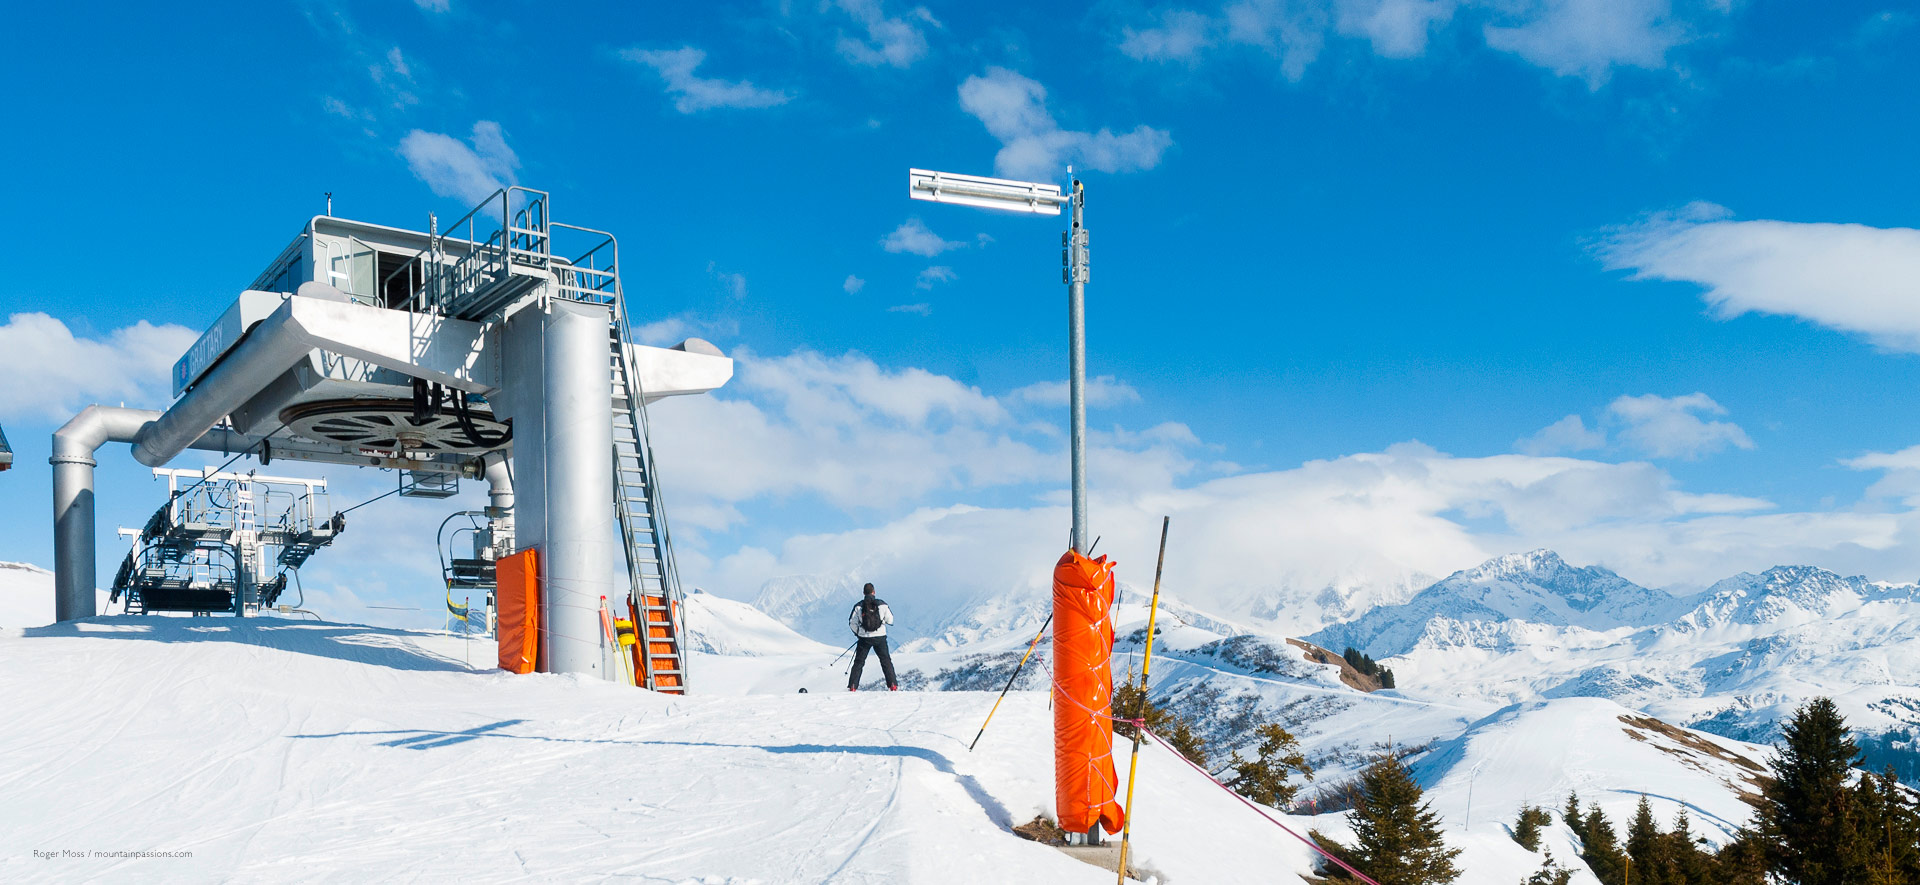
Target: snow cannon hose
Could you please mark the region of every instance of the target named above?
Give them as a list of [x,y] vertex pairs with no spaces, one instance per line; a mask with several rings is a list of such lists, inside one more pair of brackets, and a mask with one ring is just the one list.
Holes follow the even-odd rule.
[[1118,781],[1112,755],[1111,699],[1112,695],[1111,657],[1114,635],[1110,614],[1115,592],[1113,564],[1105,556],[1092,560],[1071,549],[1057,563],[1053,577],[1054,701],[1056,791],[1056,812],[1061,830],[1086,834],[1097,820],[1109,834],[1121,832],[1126,812],[1116,800]]

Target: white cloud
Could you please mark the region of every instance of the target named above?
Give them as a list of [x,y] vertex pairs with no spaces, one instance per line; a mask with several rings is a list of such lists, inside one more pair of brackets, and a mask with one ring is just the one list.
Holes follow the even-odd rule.
[[708,271],[720,284],[730,297],[736,300],[744,299],[748,292],[747,279],[743,273],[721,271],[717,269],[717,263],[710,261],[707,267]]
[[[1120,563],[1120,579],[1139,588],[1150,579],[1161,516],[1171,515],[1177,546],[1168,552],[1166,587],[1183,601],[1231,617],[1282,604],[1291,629],[1312,630],[1329,617],[1325,593],[1391,595],[1502,553],[1549,545],[1581,561],[1605,562],[1647,582],[1716,579],[1739,569],[1775,565],[1773,544],[1799,527],[1770,513],[1764,500],[1677,491],[1670,476],[1646,463],[1619,464],[1517,455],[1459,458],[1413,443],[1380,451],[1314,461],[1289,469],[1226,476],[1181,488],[1166,474],[1138,486],[1091,481],[1092,530]],[[791,538],[776,550],[750,549],[719,554],[701,568],[706,587],[750,597],[772,578],[791,575],[836,578],[852,574],[907,590],[895,604],[929,617],[997,600],[1044,599],[1047,572],[1063,547],[1069,518],[1063,501],[1020,507],[933,506],[850,530]],[[1813,535],[1796,537],[1796,544],[1841,543],[1879,529],[1840,515]],[[1704,549],[1699,559],[1677,554],[1696,542]]]
[[400,141],[399,152],[407,161],[410,171],[436,194],[476,204],[496,191],[515,182],[515,171],[519,166],[519,159],[506,143],[499,123],[481,120],[474,125],[470,145],[448,135],[414,129]]
[[414,0],[417,7],[426,11],[438,13],[444,13],[450,11],[451,7],[451,0]]
[[1521,453],[1533,455],[1550,455],[1584,451],[1603,448],[1607,441],[1605,432],[1598,428],[1588,429],[1580,415],[1568,415],[1530,436],[1517,441],[1515,447]]
[[1157,26],[1140,29],[1125,26],[1122,31],[1123,37],[1119,47],[1123,53],[1136,60],[1195,62],[1202,52],[1213,44],[1214,21],[1206,15],[1190,10],[1170,8],[1161,10]]
[[1105,127],[1094,133],[1062,129],[1045,106],[1046,90],[1040,83],[1003,67],[989,67],[984,75],[969,76],[958,89],[962,108],[980,121],[1003,146],[996,156],[995,165],[1000,174],[1013,177],[1051,179],[1069,162],[1097,171],[1114,172],[1140,171],[1156,167],[1172,142],[1168,132],[1143,125],[1118,136]]
[[670,317],[635,327],[633,331],[636,339],[645,344],[659,346],[674,344],[687,338],[692,332],[692,326],[686,319],[678,317]]
[[957,278],[957,274],[949,266],[931,266],[921,271],[917,277],[915,285],[918,290],[931,290],[937,284],[950,282]]
[[[1141,397],[1137,390],[1112,376],[1098,376],[1087,380],[1084,393],[1088,407],[1100,407],[1141,401]],[[1009,398],[1017,401],[1050,406],[1066,406],[1069,401],[1069,385],[1065,380],[1039,382],[1017,389],[1010,394]]]
[[389,48],[382,58],[368,61],[367,73],[376,86],[384,93],[394,108],[403,109],[419,103],[418,86],[412,70],[399,47],[395,46]]
[[1021,439],[1022,428],[997,399],[953,379],[918,369],[888,370],[856,354],[831,357],[805,352],[770,359],[739,351],[736,380],[716,395],[663,403],[654,427],[663,463],[672,465],[677,502],[690,498],[704,500],[702,523],[716,525],[738,518],[733,509],[739,502],[812,494],[848,510],[887,507],[939,489],[974,488],[1032,481],[1053,465],[1035,446]]
[[928,53],[928,44],[921,26],[941,27],[940,22],[923,6],[915,7],[904,16],[888,17],[880,0],[834,0],[833,5],[851,17],[867,31],[866,40],[842,35],[837,44],[837,51],[850,62],[870,67],[884,65],[905,69]]
[[1703,392],[1688,395],[1668,398],[1652,394],[1619,397],[1609,405],[1609,414],[1624,425],[1617,436],[1623,441],[1654,457],[1679,457],[1691,459],[1731,448],[1752,449],[1755,445],[1742,428],[1730,422],[1704,420],[1697,414],[1724,415],[1726,410]]
[[887,312],[909,313],[928,317],[932,312],[932,306],[928,303],[917,303],[893,305],[887,308]]
[[1329,15],[1324,3],[1290,3],[1283,0],[1241,0],[1225,7],[1223,11],[1229,37],[1232,41],[1261,48],[1279,60],[1283,75],[1290,81],[1300,80],[1308,66],[1317,59],[1324,45]]
[[0,331],[0,415],[9,419],[49,419],[62,422],[89,403],[163,409],[171,402],[171,367],[198,336],[193,330],[175,324],[154,325],[144,321],[114,330],[103,338],[78,338],[66,324],[46,313],[14,313]]
[[1841,460],[1842,465],[1854,470],[1869,471],[1883,471],[1883,476],[1868,488],[1865,496],[1870,499],[1896,499],[1908,507],[1920,507],[1920,444],[1897,452],[1887,453],[1869,453],[1850,459]]
[[1425,54],[1430,32],[1444,26],[1452,16],[1456,5],[1452,0],[1340,0],[1337,25],[1342,34],[1367,38],[1376,54],[1388,58],[1411,58]]
[[849,274],[846,278],[842,286],[843,290],[849,294],[856,294],[862,290],[866,284],[865,280],[854,275]]
[[1335,35],[1366,40],[1375,56],[1402,59],[1424,56],[1434,34],[1445,29],[1462,9],[1476,11],[1486,45],[1563,75],[1583,78],[1596,90],[1620,67],[1666,68],[1670,51],[1698,37],[1702,23],[1730,12],[1727,3],[1689,3],[1686,16],[1673,11],[1670,0],[1227,0],[1213,12],[1168,6],[1152,13],[1143,26],[1122,24],[1118,49],[1138,61],[1198,63],[1205,54],[1227,47],[1255,48],[1273,57],[1287,80],[1299,81]]
[[1796,317],[1838,330],[1866,334],[1882,347],[1920,353],[1920,230],[1846,224],[1732,220],[1725,208],[1698,202],[1676,213],[1659,215],[1611,232],[1598,251],[1609,268],[1633,270],[1634,278],[1693,282],[1706,288],[1703,296],[1723,320],[1752,311]]
[[1594,90],[1605,84],[1616,67],[1665,68],[1667,52],[1690,39],[1689,30],[1673,16],[1669,0],[1535,0],[1525,4],[1509,25],[1486,25],[1483,36],[1490,48],[1511,53],[1562,76],[1580,77]]
[[734,81],[697,76],[694,72],[705,60],[706,52],[689,46],[671,50],[645,50],[633,48],[620,51],[620,57],[652,69],[662,79],[667,93],[675,98],[675,107],[680,113],[689,114],[716,108],[755,109],[781,105],[791,100],[792,95],[787,92],[760,88],[745,80]]
[[965,247],[964,243],[946,240],[932,231],[917,217],[912,217],[881,239],[880,243],[884,250],[891,253],[907,253],[928,257],[933,257],[945,251]]

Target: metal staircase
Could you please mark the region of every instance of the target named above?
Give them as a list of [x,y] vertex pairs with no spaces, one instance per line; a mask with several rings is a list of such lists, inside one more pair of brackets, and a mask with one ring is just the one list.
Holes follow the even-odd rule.
[[624,316],[619,316],[610,333],[610,364],[613,380],[615,503],[620,520],[632,594],[630,602],[635,625],[644,629],[635,646],[639,662],[636,677],[647,689],[684,694],[686,673],[682,623],[682,597],[654,466],[644,402],[627,345],[627,327]]

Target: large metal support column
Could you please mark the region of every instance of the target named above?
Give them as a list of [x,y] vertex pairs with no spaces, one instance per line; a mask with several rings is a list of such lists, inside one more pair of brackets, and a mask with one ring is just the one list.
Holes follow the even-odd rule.
[[612,402],[608,342],[611,314],[606,308],[557,300],[518,312],[506,321],[503,335],[505,388],[494,403],[496,412],[514,420],[513,475],[515,548],[537,547],[541,550],[543,627],[537,668],[543,672],[588,674],[608,679],[599,610],[601,597],[624,598],[613,581],[618,568],[612,470]]
[[[136,443],[143,429],[161,417],[162,412],[91,405],[53,433],[52,441],[54,533],[55,597],[56,622],[96,616],[96,563],[94,475],[96,450],[107,442]],[[239,435],[218,429],[200,435],[189,447],[202,449],[237,451],[246,444]]]

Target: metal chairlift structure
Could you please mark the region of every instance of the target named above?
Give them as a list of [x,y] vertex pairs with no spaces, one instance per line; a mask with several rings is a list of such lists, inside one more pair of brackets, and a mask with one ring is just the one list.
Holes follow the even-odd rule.
[[495,557],[537,547],[543,597],[538,670],[621,678],[617,649],[602,639],[599,598],[627,599],[648,635],[637,671],[648,688],[683,691],[687,680],[681,593],[645,406],[667,396],[705,393],[730,380],[733,362],[705,340],[689,339],[667,349],[637,342],[621,277],[619,244],[611,233],[551,221],[549,193],[512,186],[499,190],[449,226],[430,216],[424,232],[325,215],[314,217],[173,367],[174,402],[163,411],[91,406],[54,434],[56,609],[60,620],[94,615],[93,454],[108,441],[129,443],[140,463],[159,468],[188,448],[253,455],[262,464],[290,460],[397,470],[406,497],[447,497],[464,478],[488,483],[487,529]]

